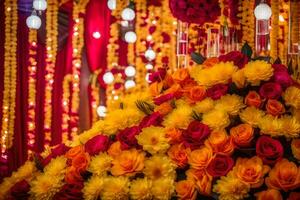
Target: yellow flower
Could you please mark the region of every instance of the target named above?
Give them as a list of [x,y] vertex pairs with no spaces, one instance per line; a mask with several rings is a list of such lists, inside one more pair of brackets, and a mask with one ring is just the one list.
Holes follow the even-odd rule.
[[294,117],[295,117],[297,121],[300,121],[300,109],[292,109],[292,113]]
[[104,200],[125,200],[129,199],[129,183],[130,185],[129,179],[125,177],[120,176],[118,177],[109,177],[105,178],[101,195],[101,199]]
[[105,174],[106,174],[106,172],[110,170],[111,166],[112,158],[106,153],[102,153],[98,155],[91,158],[91,161],[88,170],[89,171],[94,174],[97,175],[101,176]]
[[66,168],[66,163],[67,159],[63,156],[61,156],[56,158],[51,160],[51,161],[44,169],[44,173],[50,176],[59,176],[64,175]]
[[244,68],[244,74],[248,82],[249,82],[253,85],[259,85],[260,83],[260,81],[266,81],[270,79],[273,74],[273,70],[272,65],[264,61],[258,60],[257,61],[253,61],[246,64]]
[[162,153],[166,152],[169,147],[168,139],[165,136],[166,132],[165,132],[164,128],[151,126],[151,127],[144,128],[141,133],[137,136],[136,137],[139,145],[140,144],[143,148],[144,150],[149,152],[149,153],[153,154],[161,152]]
[[244,73],[244,69],[243,69],[236,71],[232,76],[232,80],[238,88],[242,88],[244,87],[246,83],[246,79]]
[[218,130],[226,128],[230,123],[230,120],[228,115],[225,111],[221,110],[214,109],[207,113],[204,113],[202,119],[203,123],[207,125],[212,129],[214,129]]
[[174,179],[176,175],[176,171],[175,170],[176,166],[171,160],[169,157],[160,155],[156,155],[149,158],[149,159],[145,161],[145,166],[144,173],[146,176],[147,177],[153,180],[156,180],[163,177],[169,177]]
[[282,124],[282,128],[281,132],[282,132],[284,136],[291,138],[294,138],[299,137],[300,131],[300,121],[298,121],[295,117],[287,116],[286,115],[281,118]]
[[[176,106],[177,108],[175,109],[164,118],[163,124],[165,127],[172,128],[186,129],[192,120],[191,113],[192,115],[192,108],[186,103],[180,100],[176,102]],[[181,117],[178,117],[179,116]]]
[[297,109],[300,109],[300,89],[294,86],[290,86],[292,87],[288,87],[285,91],[283,97],[285,101],[285,104],[288,105],[289,105]]
[[260,127],[260,132],[264,134],[267,134],[273,136],[279,136],[283,134],[282,131],[283,125],[282,120],[278,118],[268,114],[261,118],[258,124],[259,129]]
[[237,72],[237,68],[238,67],[234,66],[233,62],[227,62],[225,63],[221,62],[209,68],[205,68],[195,67],[191,69],[191,74],[190,72],[191,77],[195,79],[198,83],[200,85],[206,86],[209,87],[216,84],[224,84],[228,83],[228,80],[231,79],[232,75],[236,70]]
[[137,179],[131,182],[130,189],[130,191],[129,191],[131,199],[136,200],[149,200],[153,198],[151,191],[152,183],[152,181],[146,178],[142,178],[144,179]]
[[169,200],[172,196],[175,190],[174,180],[172,178],[168,177],[164,178],[163,178],[153,181],[152,192],[154,199],[161,200]]
[[228,95],[223,96],[216,102],[215,109],[222,110],[223,110],[230,114],[231,115],[236,115],[238,114],[240,109],[241,109],[246,106],[243,103],[243,98],[239,96],[234,94],[232,95],[226,94]]
[[92,176],[88,181],[84,183],[84,188],[82,190],[84,199],[87,200],[95,200],[99,199],[101,193],[103,189],[104,182],[104,178],[99,176]]
[[214,101],[210,98],[205,98],[205,99],[201,101],[196,103],[193,107],[193,111],[194,110],[199,113],[205,113],[213,109],[214,107]]
[[248,197],[248,193],[250,190],[250,186],[247,184],[243,182],[236,177],[234,176],[232,172],[228,172],[230,173],[226,176],[222,176],[217,182],[214,186],[213,191],[220,194],[219,199],[222,200],[241,200],[247,197]]
[[149,91],[143,91],[141,92],[136,92],[129,94],[125,95],[124,97],[120,98],[117,100],[111,101],[110,105],[108,109],[110,109],[107,111],[112,111],[120,108],[121,103],[124,109],[125,108],[136,108],[136,104],[135,104],[137,100],[146,101],[150,100],[150,95]]
[[241,119],[244,123],[247,123],[254,127],[257,127],[260,121],[265,114],[264,112],[254,107],[247,107],[246,109],[242,110],[239,114],[239,115]]

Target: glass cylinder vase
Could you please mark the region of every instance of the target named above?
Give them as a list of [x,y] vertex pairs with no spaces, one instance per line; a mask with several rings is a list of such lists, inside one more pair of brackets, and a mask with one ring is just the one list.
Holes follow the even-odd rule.
[[177,64],[177,68],[185,68],[187,67],[188,57],[188,23],[180,21],[178,21],[177,26],[177,42],[176,46]]
[[220,30],[216,28],[209,28],[207,34],[207,55],[205,55],[209,58],[212,57],[218,57],[219,55],[220,50],[219,47],[220,47],[219,42],[220,36],[219,32]]
[[255,45],[256,55],[259,56],[264,56],[269,55],[270,51],[270,20],[260,19],[258,20],[257,18],[256,22],[256,26]]

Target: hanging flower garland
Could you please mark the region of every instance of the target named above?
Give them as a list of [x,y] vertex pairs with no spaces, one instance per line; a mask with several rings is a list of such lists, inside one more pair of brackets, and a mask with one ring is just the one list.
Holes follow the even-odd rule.
[[18,19],[17,10],[17,2],[12,0],[4,0],[5,14],[5,38],[4,69],[4,85],[3,98],[2,117],[1,140],[0,142],[1,146],[1,157],[6,158],[6,150],[12,146],[13,142],[14,129],[15,109],[16,88],[17,72],[17,61],[16,57],[17,45],[17,23]]
[[279,24],[279,0],[272,0],[271,7],[272,11],[271,24],[270,41],[270,55],[273,59],[277,59],[278,55],[278,48]]
[[27,113],[28,117],[27,126],[27,139],[28,155],[30,155],[32,151],[33,147],[35,143],[35,132],[36,124],[35,119],[36,99],[36,81],[37,75],[36,77],[37,63],[36,57],[37,51],[37,31],[33,29],[29,29],[29,36],[28,40],[29,46],[28,70],[28,109]]
[[287,64],[287,56],[286,56],[288,53],[288,37],[289,31],[288,33],[289,26],[288,22],[289,18],[289,6],[288,2],[281,1],[279,5],[280,6],[279,10],[280,10],[279,22],[280,32],[279,30],[278,43],[278,55],[281,60],[283,64]]
[[69,130],[70,113],[69,115],[70,107],[70,85],[72,81],[72,75],[70,74],[68,74],[64,76],[63,84],[62,85],[63,89],[62,104],[62,141],[64,142],[68,140]]

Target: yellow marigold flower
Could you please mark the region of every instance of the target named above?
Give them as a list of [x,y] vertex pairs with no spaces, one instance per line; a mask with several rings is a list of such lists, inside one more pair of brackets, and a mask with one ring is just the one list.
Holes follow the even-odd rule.
[[130,189],[130,191],[129,191],[131,199],[136,200],[149,200],[153,199],[152,193],[151,191],[152,185],[152,181],[146,178],[142,178],[144,179],[137,179],[131,182]]
[[116,156],[112,162],[113,166],[112,165],[111,171],[112,175],[116,176],[123,175],[135,175],[137,171],[138,172],[141,171],[144,167],[145,152],[141,152],[135,149],[130,149],[132,150],[128,150],[122,151],[117,157]]
[[204,113],[202,118],[202,122],[207,125],[212,129],[214,129],[218,130],[226,128],[230,123],[230,120],[228,115],[225,111],[221,110],[214,109],[207,113]]
[[283,125],[282,120],[278,118],[268,114],[261,118],[258,124],[259,129],[260,127],[260,132],[264,134],[267,134],[273,136],[279,136],[283,134],[282,131]]
[[241,119],[244,123],[247,123],[254,127],[257,127],[260,121],[265,114],[264,112],[254,107],[247,107],[246,109],[242,110],[239,114],[239,115]]
[[95,200],[99,199],[100,195],[103,190],[104,180],[105,178],[98,176],[92,176],[88,181],[84,183],[84,188],[82,190],[84,199],[87,200]]
[[112,158],[106,153],[102,153],[98,155],[91,158],[91,161],[88,170],[89,171],[94,174],[97,175],[101,176],[104,175],[110,170],[111,166]]
[[36,176],[38,177],[29,184],[31,185],[30,192],[32,199],[47,200],[48,200],[52,199],[54,195],[58,192],[63,185],[63,176],[54,176],[50,177],[50,176],[46,174],[42,174],[38,176]]
[[248,193],[250,190],[250,186],[247,184],[243,182],[236,177],[232,175],[232,172],[231,172],[226,176],[224,176],[220,178],[214,186],[213,189],[213,191],[220,194],[219,199],[222,200],[241,200],[247,197],[248,197]]
[[136,108],[136,104],[135,104],[137,100],[145,101],[149,101],[150,99],[150,93],[147,91],[143,91],[141,92],[136,92],[129,94],[128,94],[117,100],[111,101],[109,106],[108,108],[109,110],[107,111],[112,111],[118,109],[120,109],[120,105],[122,104],[123,108]]
[[266,81],[270,79],[272,77],[273,73],[273,70],[272,65],[264,61],[258,60],[255,61],[253,61],[246,64],[243,70],[244,70],[244,74],[248,82],[249,82],[253,85],[259,85],[260,83],[260,81]]
[[63,156],[61,156],[56,158],[51,160],[51,161],[44,169],[44,173],[50,176],[59,176],[64,175],[66,168],[66,163],[67,159]]
[[294,138],[299,137],[300,131],[300,121],[299,121],[294,117],[288,116],[286,115],[281,118],[282,124],[282,128],[281,132],[282,132],[284,136],[291,138]]
[[156,180],[163,177],[169,177],[174,179],[176,176],[176,172],[175,170],[176,166],[171,160],[169,157],[160,155],[156,155],[149,158],[149,159],[145,161],[145,166],[144,173],[146,176],[147,177],[153,180]]
[[244,74],[244,69],[243,69],[236,71],[232,76],[232,80],[238,88],[243,88],[246,84],[246,78]]
[[214,107],[214,101],[210,98],[205,98],[205,99],[201,101],[196,103],[193,107],[193,111],[194,110],[199,113],[205,113],[213,109]]
[[153,181],[152,192],[154,199],[161,200],[169,200],[172,196],[174,194],[175,188],[174,181],[172,178],[168,177],[164,178],[163,178]]
[[201,85],[209,87],[216,84],[224,84],[228,83],[228,80],[231,79],[233,73],[237,71],[238,67],[234,66],[233,62],[229,62],[223,63],[225,62],[221,62],[209,68],[205,68],[195,67],[191,69],[191,73],[190,74],[193,79],[194,79]]
[[285,104],[288,105],[289,105],[297,109],[300,109],[300,89],[294,86],[290,86],[292,87],[288,87],[285,91],[283,97],[285,101]]
[[153,154],[161,152],[162,153],[166,152],[169,147],[168,139],[165,136],[166,132],[165,132],[164,128],[151,126],[151,127],[144,128],[141,133],[137,136],[136,137],[139,145],[140,144],[143,148],[144,150],[149,152],[149,153]]
[[101,195],[101,199],[104,200],[125,200],[129,199],[129,186],[130,182],[128,178],[120,176],[118,177],[109,177],[105,178]]
[[[176,102],[176,106],[177,108],[175,109],[164,118],[163,124],[165,127],[172,128],[186,129],[192,120],[191,113],[192,115],[192,107],[191,107],[186,103],[181,100],[180,100]],[[178,117],[179,116],[181,117]]]
[[224,96],[223,96],[216,102],[215,109],[219,110],[223,110],[230,114],[231,115],[237,115],[242,108],[246,106],[243,103],[243,98],[237,95],[233,94],[233,95],[228,94]]
[[299,120],[300,122],[300,109],[292,109],[293,118],[294,116],[298,122]]

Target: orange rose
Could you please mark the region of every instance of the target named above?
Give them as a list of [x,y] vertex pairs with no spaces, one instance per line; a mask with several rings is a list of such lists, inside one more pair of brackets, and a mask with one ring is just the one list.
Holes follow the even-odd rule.
[[85,153],[84,146],[80,145],[75,147],[74,147],[69,150],[68,151],[65,155],[66,158],[71,159],[78,155],[78,154]]
[[241,124],[237,126],[230,129],[230,134],[233,139],[234,143],[238,146],[241,147],[245,147],[249,146],[253,138],[254,132],[254,130],[251,125],[247,124]]
[[173,110],[173,108],[169,102],[165,102],[156,107],[154,111],[157,112],[158,112],[162,115],[166,115]]
[[90,162],[90,157],[88,153],[80,152],[82,153],[78,154],[73,158],[72,159],[72,166],[76,168],[78,172],[81,172],[85,171],[88,166]]
[[187,98],[189,99],[191,103],[196,103],[194,102],[200,101],[204,99],[206,95],[206,91],[205,87],[201,86],[195,86],[190,88],[189,88],[188,92],[186,94]]
[[81,175],[78,171],[74,166],[71,166],[67,168],[65,176],[65,181],[70,184],[75,184],[81,181],[83,181],[83,179]]
[[233,170],[237,177],[242,181],[250,185],[251,188],[256,188],[261,186],[264,182],[264,175],[268,172],[270,168],[266,165],[263,165],[263,164],[262,160],[258,157],[256,156],[249,159],[247,158],[238,158],[236,164],[236,165]]
[[300,192],[291,192],[287,200],[300,200]]
[[186,200],[195,200],[197,196],[197,192],[194,181],[189,180],[181,180],[183,181],[179,181],[176,185],[176,192],[179,199]]
[[181,90],[181,86],[179,84],[175,84],[171,86],[171,87],[164,91],[164,94],[173,94],[180,91]]
[[179,129],[173,128],[170,128],[166,129],[166,136],[165,134],[166,138],[170,139],[169,140],[169,143],[172,144],[178,143],[182,141],[182,133]]
[[219,63],[219,59],[216,57],[211,57],[213,58],[209,58],[205,60],[202,64],[203,68],[209,68],[213,66],[218,63]]
[[291,162],[290,162],[286,159],[282,159],[282,160],[276,163],[274,167],[270,172],[269,175],[270,176],[266,178],[266,185],[270,188],[276,189],[279,190],[281,189],[285,191],[285,192],[289,190],[293,190],[300,187],[300,169],[295,163]]
[[198,189],[200,194],[208,196],[211,194],[212,180],[213,178],[209,175],[207,174],[205,170],[200,170],[190,169],[186,171],[187,178],[188,180],[192,180],[196,185]]
[[190,153],[190,149],[188,148],[186,149],[183,144],[183,143],[179,144],[176,144],[172,146],[171,147],[168,151],[168,155],[176,164],[179,168],[183,168],[187,165],[188,159],[188,154]]
[[163,83],[161,82],[156,82],[152,83],[149,87],[150,93],[152,96],[158,96],[161,92],[163,87]]
[[177,72],[176,70],[172,76],[174,81],[178,83],[180,83],[184,81],[189,78],[189,73],[187,69],[185,68],[180,68],[182,69],[178,69]]
[[274,116],[277,116],[285,112],[285,108],[284,108],[283,104],[276,100],[270,99],[269,99],[266,105],[266,109],[268,114],[270,114]]
[[294,157],[299,160],[300,160],[300,139],[293,139],[291,145],[292,152]]
[[269,190],[259,192],[255,194],[256,198],[256,200],[282,200],[282,196],[280,192],[278,190],[272,189],[267,189]]
[[108,150],[108,152],[107,150],[108,154],[112,157],[116,157],[117,156],[122,152],[121,147],[121,143],[118,141],[117,141],[112,144],[111,145]]
[[144,152],[139,152],[139,151],[135,149],[130,149],[132,150],[128,150],[122,151],[117,157],[116,156],[112,162],[113,167],[112,165],[111,171],[112,175],[116,176],[125,175],[134,175],[135,173],[140,171],[143,170],[144,166],[144,162],[145,156]]
[[191,168],[198,170],[202,170],[206,168],[211,160],[212,160],[213,156],[213,154],[212,149],[204,146],[204,147],[201,148],[193,151],[190,154],[188,158],[188,162],[191,166]]
[[174,83],[174,81],[171,75],[167,74],[166,75],[164,81],[163,79],[163,84],[165,88],[167,88],[171,87]]
[[234,150],[234,146],[233,139],[229,136],[227,134],[225,130],[222,130],[218,131],[212,131],[210,135],[205,142],[205,145],[211,148],[212,148],[213,152],[218,153],[229,155],[231,155],[232,154]]
[[253,91],[250,91],[245,98],[245,104],[249,106],[255,106],[253,107],[259,108],[261,105],[262,101],[260,96],[257,92]]

